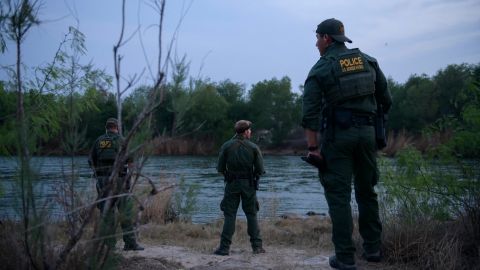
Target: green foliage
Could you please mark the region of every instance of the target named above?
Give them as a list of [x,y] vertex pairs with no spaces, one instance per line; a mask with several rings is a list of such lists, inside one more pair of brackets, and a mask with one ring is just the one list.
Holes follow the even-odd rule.
[[274,145],[279,145],[286,137],[293,127],[299,123],[298,115],[294,112],[299,109],[296,105],[296,100],[298,96],[291,92],[291,80],[287,77],[283,77],[281,80],[273,79],[260,82],[253,86],[249,94],[250,99],[249,106],[252,113],[252,121],[254,124],[256,129],[264,129],[270,131],[272,134],[272,141]]
[[224,139],[225,137],[225,133],[231,124],[226,121],[226,117],[228,104],[223,97],[219,95],[215,88],[215,85],[207,83],[198,83],[196,87],[191,94],[191,105],[185,113],[183,126],[185,131],[189,132],[197,130],[198,135],[205,138]]
[[450,65],[445,68],[438,71],[436,75],[431,78],[425,75],[412,75],[405,84],[398,84],[389,79],[389,85],[394,102],[389,115],[389,127],[395,130],[405,129],[414,133],[419,133],[422,129],[438,120],[447,116],[450,116],[456,119],[460,119],[462,114],[463,109],[470,101],[470,86],[474,76],[474,72],[479,66],[463,64],[461,65]]
[[233,123],[239,120],[246,119],[251,119],[251,113],[249,107],[249,105],[245,99],[245,87],[243,84],[231,82],[230,80],[222,81],[215,86],[218,92],[225,100],[229,104],[226,117]]
[[426,138],[446,134],[445,138],[451,138],[447,143],[449,149],[453,149],[457,155],[461,155],[465,157],[475,157],[480,155],[480,140],[477,135],[480,131],[480,114],[479,110],[480,104],[480,64],[474,65],[461,64],[463,65],[450,65],[438,71],[436,75],[432,77],[412,75],[405,84],[398,84],[389,78],[389,85],[394,102],[389,113],[388,127],[396,131],[404,129],[413,134],[421,134]]
[[181,177],[179,182],[177,186],[177,190],[175,194],[175,208],[181,220],[186,221],[190,221],[193,213],[197,210],[197,205],[196,207],[197,201],[198,191],[200,187],[198,184],[194,183],[192,184],[186,183],[184,177]]
[[105,133],[105,123],[107,119],[111,117],[115,117],[117,112],[116,105],[115,96],[111,93],[105,90],[98,90],[94,88],[89,88],[86,93],[89,97],[93,99],[94,106],[100,110],[89,110],[81,113],[82,124],[86,125],[86,140],[91,144],[99,135]]
[[37,15],[42,4],[38,1],[33,1],[13,0],[11,1],[7,1],[0,3],[0,52],[4,52],[7,48],[5,39],[9,39],[13,41],[23,42],[23,40],[26,34],[31,27],[40,24],[40,20]]
[[11,91],[7,91],[3,82],[0,86],[0,155],[10,155],[12,152],[12,147],[15,143],[16,139],[16,135],[13,131],[15,128],[15,121],[14,121],[16,109],[16,97],[15,92]]
[[382,175],[384,191],[381,196],[386,208],[393,216],[397,216],[406,222],[414,223],[422,219],[443,221],[457,218],[463,215],[472,197],[480,198],[480,192],[479,171],[468,162],[457,160],[446,148],[440,159],[434,159],[427,156],[422,156],[420,152],[411,147],[403,150],[398,154],[398,158],[394,166],[381,166],[383,170]]
[[412,75],[402,88],[397,85],[393,86],[397,88],[391,93],[394,101],[389,116],[389,126],[394,129],[404,129],[417,131],[424,127],[427,124],[435,120],[439,106],[434,96],[435,92],[434,83],[425,75],[420,76]]
[[137,88],[127,97],[125,99],[122,106],[123,108],[123,122],[125,126],[132,126],[135,120],[137,115],[141,113],[142,110],[146,105],[148,101],[149,95],[151,91],[151,88],[147,86],[141,86]]

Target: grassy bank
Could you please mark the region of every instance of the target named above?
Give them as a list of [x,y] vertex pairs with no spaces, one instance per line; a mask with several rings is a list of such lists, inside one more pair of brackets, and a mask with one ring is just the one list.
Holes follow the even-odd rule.
[[[479,161],[465,161],[453,159],[451,154],[445,159],[436,157],[432,159],[413,148],[407,148],[397,154],[397,159],[388,166],[382,166],[379,197],[382,211],[384,263],[372,267],[379,269],[478,269],[480,264],[480,195]],[[138,197],[144,208],[137,216],[140,242],[152,247],[161,245],[183,247],[209,256],[219,243],[223,222],[219,220],[206,224],[194,224],[188,221],[195,202],[195,190],[181,181],[176,187],[179,192],[175,192],[172,188],[162,190],[159,194],[152,195],[150,188],[138,187]],[[69,234],[72,230],[69,223],[50,222],[46,214],[41,227],[30,226],[29,237],[31,250],[25,249],[25,231],[22,223],[2,220],[0,226],[0,261],[6,269],[46,269],[42,262],[52,265],[58,259],[61,248],[66,245]],[[311,255],[318,254],[329,255],[334,253],[331,241],[331,226],[329,218],[320,216],[304,217],[291,216],[286,218],[279,217],[261,220],[260,225],[266,251],[282,248],[302,250]],[[62,269],[87,269],[93,244],[98,239],[94,239],[96,225],[99,221],[99,214],[97,209],[83,235]],[[237,223],[232,249],[251,251],[245,221],[240,218]],[[120,258],[122,253],[117,250],[107,262],[105,266],[114,267],[123,262]],[[354,236],[358,259],[362,252],[362,241],[355,227]],[[119,228],[118,234],[120,249],[122,244]],[[40,221],[31,220],[32,225]],[[168,188],[168,182],[161,185]],[[260,211],[274,211],[266,208]],[[176,269],[172,263],[169,269]],[[80,214],[78,218],[84,218],[84,214]],[[365,262],[359,259],[360,266]],[[277,216],[273,213],[266,216]]]

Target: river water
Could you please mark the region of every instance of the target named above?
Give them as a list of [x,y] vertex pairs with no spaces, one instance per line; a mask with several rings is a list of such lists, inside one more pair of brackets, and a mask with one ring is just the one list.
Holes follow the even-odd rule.
[[[260,189],[257,194],[261,208],[259,214],[260,218],[267,218],[289,213],[304,215],[311,210],[317,213],[327,213],[328,209],[323,193],[323,189],[318,179],[318,173],[314,168],[305,163],[297,156],[265,156],[264,160],[267,173],[261,180]],[[192,221],[198,223],[206,223],[222,217],[219,205],[223,195],[224,184],[223,179],[216,171],[216,157],[190,156],[155,156],[150,158],[141,172],[151,178],[160,189],[165,182],[178,183],[183,178],[187,186],[194,183],[198,185],[198,191],[196,208],[192,214]],[[66,181],[70,181],[72,169],[72,159],[66,157],[34,157],[31,162],[37,172],[35,176],[34,193],[38,195],[37,206],[49,209],[49,214],[61,219],[62,215],[57,203],[59,196]],[[0,157],[0,219],[19,217],[19,203],[20,193],[15,175],[18,167],[15,159]],[[76,191],[85,200],[94,200],[96,195],[94,178],[87,162],[87,157],[80,156],[73,159],[77,175],[74,186]],[[243,218],[243,212],[240,207],[238,215]]]

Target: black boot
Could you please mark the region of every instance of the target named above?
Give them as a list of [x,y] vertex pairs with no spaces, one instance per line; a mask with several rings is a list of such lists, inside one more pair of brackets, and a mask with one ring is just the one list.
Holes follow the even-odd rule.
[[259,254],[266,253],[265,249],[264,249],[261,247],[257,247],[253,248],[253,254]]
[[124,247],[124,251],[140,251],[145,249],[141,246],[137,244],[139,243],[136,243],[132,244],[125,244]]
[[336,256],[333,256],[329,257],[329,265],[333,268],[343,270],[356,270],[356,265],[354,264],[349,264],[343,263],[336,258]]
[[382,259],[382,255],[380,251],[379,251],[372,253],[368,253],[364,252],[362,255],[363,258],[369,262],[380,262]]
[[218,247],[220,248],[217,248],[214,252],[215,255],[224,256],[228,256],[229,254],[229,248],[222,247]]

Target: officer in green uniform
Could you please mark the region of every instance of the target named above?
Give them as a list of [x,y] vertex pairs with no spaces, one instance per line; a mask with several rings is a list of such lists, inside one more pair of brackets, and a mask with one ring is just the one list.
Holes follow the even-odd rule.
[[247,218],[248,234],[250,237],[251,246],[254,254],[265,253],[262,244],[257,218],[257,214],[259,207],[256,195],[256,191],[258,187],[259,176],[265,173],[263,165],[263,158],[258,146],[249,140],[251,136],[251,121],[241,120],[234,125],[236,134],[233,138],[223,144],[221,148],[218,160],[217,171],[224,175],[225,183],[225,191],[223,200],[221,202],[220,207],[224,214],[224,225],[219,248],[213,254],[225,256],[229,254],[229,250],[234,232],[237,212],[240,202],[242,202],[242,208]]
[[[358,216],[359,231],[363,239],[363,257],[369,261],[380,261],[381,257],[380,251],[382,226],[380,221],[377,197],[374,187],[378,179],[378,173],[376,161],[376,143],[374,122],[377,110],[381,106],[384,112],[388,112],[392,102],[391,96],[387,88],[387,82],[376,60],[357,49],[348,49],[343,42],[353,42],[345,36],[343,23],[333,18],[324,21],[318,25],[316,32],[317,41],[316,45],[320,53],[321,57],[310,71],[304,85],[302,126],[304,127],[309,151],[308,155],[315,155],[324,161],[326,169],[319,172],[321,184],[324,188],[333,229],[332,240],[335,247],[335,255],[329,258],[330,267],[341,269],[356,269],[354,256],[355,248],[352,239],[353,223],[350,203],[351,195],[352,175],[354,180],[355,196],[358,206],[359,218]],[[320,132],[320,142],[316,139]]]
[[[119,151],[120,145],[123,139],[118,133],[118,121],[114,118],[109,118],[106,123],[106,133],[97,138],[90,152],[89,162],[95,172],[97,180],[96,186],[99,199],[105,198],[111,190],[111,183],[109,183],[109,178],[111,174],[117,153]],[[139,246],[135,238],[133,222],[133,203],[130,197],[127,196],[113,199],[111,208],[102,221],[100,228],[100,237],[105,237],[105,244],[111,248],[114,248],[116,242],[115,231],[116,233],[115,212],[115,206],[119,211],[118,219],[123,231],[124,250],[143,250],[143,247]],[[121,193],[127,193],[129,189],[129,181],[123,181],[126,174],[126,163],[125,168],[117,178],[117,187]],[[103,214],[105,202],[104,200],[96,205]],[[132,162],[128,160],[128,166]]]

